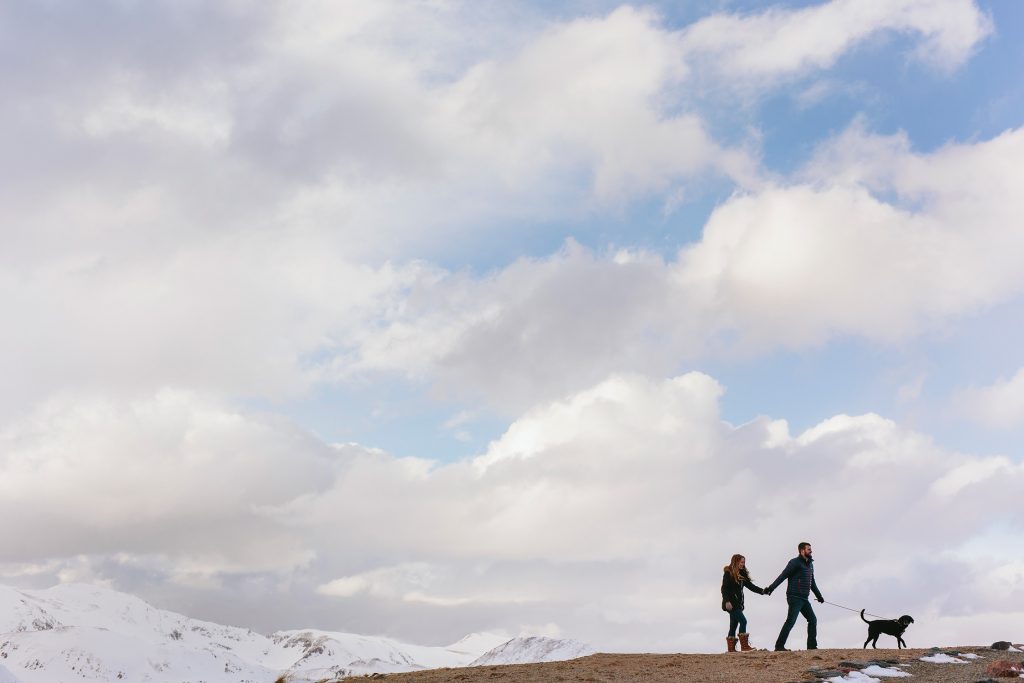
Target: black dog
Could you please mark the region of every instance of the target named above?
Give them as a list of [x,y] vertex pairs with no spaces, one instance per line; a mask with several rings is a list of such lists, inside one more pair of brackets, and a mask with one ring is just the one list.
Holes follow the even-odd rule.
[[867,620],[864,616],[866,610],[861,610],[860,617],[869,625],[868,637],[863,646],[865,649],[869,641],[872,642],[873,648],[877,648],[877,641],[880,635],[884,633],[896,637],[899,650],[907,646],[902,637],[903,633],[914,620],[910,615],[904,615],[894,620]]

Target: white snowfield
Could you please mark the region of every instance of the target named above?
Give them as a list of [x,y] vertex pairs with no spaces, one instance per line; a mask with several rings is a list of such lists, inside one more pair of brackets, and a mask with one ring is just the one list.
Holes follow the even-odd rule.
[[884,678],[910,677],[912,674],[893,667],[883,667],[876,665],[871,665],[860,671],[862,673],[871,677]]
[[945,663],[960,664],[967,663],[965,660],[942,653],[937,653],[937,654],[925,656],[920,658],[923,661],[933,663]]
[[0,683],[64,683],[68,681],[108,681],[178,683],[271,683],[284,674],[289,681],[314,681],[335,676],[399,672],[442,667],[461,667],[491,655],[498,664],[503,656],[517,662],[546,661],[591,653],[588,647],[574,641],[524,638],[512,639],[491,633],[472,634],[447,647],[415,646],[387,638],[314,630],[281,631],[267,636],[249,630],[197,620],[155,608],[136,597],[97,586],[68,584],[41,591],[21,590],[0,586]]
[[853,671],[845,676],[839,677],[835,677],[828,679],[829,683],[845,683],[849,682],[862,683],[881,683],[881,679],[870,676],[859,671]]
[[829,683],[844,683],[848,682],[865,683],[881,683],[882,679],[889,678],[911,677],[909,673],[893,667],[883,667],[876,665],[871,665],[859,671],[853,671],[845,676],[839,676],[828,679]]
[[472,666],[503,664],[518,664],[568,660],[594,654],[595,650],[587,644],[572,640],[565,640],[536,636],[515,638],[491,650],[472,662]]

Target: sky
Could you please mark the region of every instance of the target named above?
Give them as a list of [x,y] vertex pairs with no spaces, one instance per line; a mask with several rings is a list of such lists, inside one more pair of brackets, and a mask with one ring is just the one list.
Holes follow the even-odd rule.
[[[728,628],[718,597],[722,565],[742,552],[757,583],[770,583],[804,540],[813,542],[819,586],[831,603],[916,619],[907,641],[923,647],[1009,640],[1024,617],[1024,463],[1024,182],[1024,4],[1010,0],[835,0],[809,3],[701,2],[624,5],[596,0],[547,3],[440,0],[55,2],[0,2],[0,321],[0,515],[8,520],[0,550],[0,584],[28,588],[86,581],[133,593],[164,609],[262,631],[306,627],[386,636],[436,646],[480,630],[574,638],[606,651],[717,651]],[[863,625],[853,612],[818,606],[822,647],[858,644]],[[754,644],[769,645],[786,611],[781,593],[747,600]]]

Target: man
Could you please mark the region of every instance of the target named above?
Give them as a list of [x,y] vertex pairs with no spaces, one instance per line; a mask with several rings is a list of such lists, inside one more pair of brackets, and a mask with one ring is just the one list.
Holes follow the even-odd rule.
[[824,601],[814,579],[812,552],[811,543],[801,542],[798,546],[798,556],[789,561],[786,567],[774,582],[765,589],[765,594],[769,596],[782,581],[788,580],[786,596],[789,609],[787,618],[780,632],[774,647],[775,651],[788,651],[785,646],[789,634],[796,622],[798,614],[802,614],[807,621],[807,650],[817,649],[816,630],[816,618],[808,597],[812,590],[820,604]]

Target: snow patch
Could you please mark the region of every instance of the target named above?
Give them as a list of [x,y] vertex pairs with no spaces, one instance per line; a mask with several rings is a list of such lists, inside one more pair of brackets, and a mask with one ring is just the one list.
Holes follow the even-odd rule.
[[871,665],[860,671],[867,675],[877,677],[909,677],[911,674],[896,668],[888,667],[884,667],[877,665]]
[[942,653],[936,653],[938,654],[921,657],[919,660],[932,663],[956,663],[963,664],[967,663],[965,660]]
[[569,660],[593,654],[595,650],[590,646],[575,640],[557,639],[540,636],[515,638],[491,650],[472,662],[469,666],[476,666],[502,664],[518,664]]
[[484,632],[480,633],[474,633],[466,636],[455,643],[449,645],[446,649],[453,652],[465,654],[472,654],[474,658],[478,658],[487,652],[509,641],[510,637],[507,635],[489,632]]
[[850,681],[854,681],[858,683],[881,683],[881,679],[870,676],[858,671],[853,671],[843,677],[834,677],[827,680],[831,683],[844,683]]

